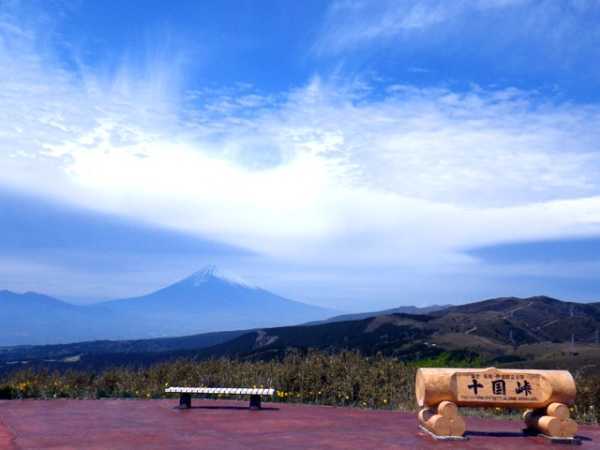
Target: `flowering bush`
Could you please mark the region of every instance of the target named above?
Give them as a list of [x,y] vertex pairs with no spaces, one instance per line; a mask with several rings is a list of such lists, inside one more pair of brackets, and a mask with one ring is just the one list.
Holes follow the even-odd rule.
[[[356,352],[347,351],[335,354],[314,351],[303,355],[291,352],[281,361],[253,362],[225,359],[203,361],[181,360],[162,363],[142,369],[114,368],[99,374],[70,371],[64,373],[26,370],[16,372],[0,380],[0,398],[40,398],[44,399],[61,398],[162,398],[170,396],[163,391],[170,386],[269,387],[277,389],[273,401],[359,407],[367,408],[412,410],[416,408],[414,392],[414,382],[417,365],[382,356],[365,357]],[[572,408],[572,415],[577,421],[597,423],[600,419],[600,376],[576,376],[578,391],[577,402]],[[478,410],[464,411],[468,414],[506,415],[512,412],[502,409]],[[456,362],[440,361],[440,365],[461,365]],[[435,363],[428,360],[425,365],[431,366]]]

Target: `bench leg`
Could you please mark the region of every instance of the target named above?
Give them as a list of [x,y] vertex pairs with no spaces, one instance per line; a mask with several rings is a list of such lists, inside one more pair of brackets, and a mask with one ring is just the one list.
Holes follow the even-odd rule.
[[179,407],[182,409],[186,409],[191,408],[191,394],[183,393],[184,394],[180,394],[180,398]]
[[250,403],[249,405],[250,409],[261,409],[261,399],[260,395],[251,395],[250,398]]

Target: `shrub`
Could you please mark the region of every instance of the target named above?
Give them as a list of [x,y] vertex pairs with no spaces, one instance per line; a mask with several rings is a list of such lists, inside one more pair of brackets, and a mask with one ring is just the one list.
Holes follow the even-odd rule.
[[[101,373],[68,371],[63,373],[56,372],[25,370],[13,373],[0,380],[0,398],[163,398],[169,396],[163,391],[166,387],[179,385],[237,387],[273,387],[277,389],[274,401],[369,408],[415,410],[414,382],[416,370],[421,364],[428,367],[455,366],[477,366],[481,362],[468,355],[462,360],[455,354],[441,355],[433,359],[424,360],[419,363],[408,363],[395,358],[381,356],[365,357],[356,352],[346,351],[334,354],[314,351],[304,353],[290,352],[281,361],[243,361],[228,359],[217,359],[204,361],[182,360],[162,363],[143,369],[114,368]],[[580,422],[598,423],[600,419],[600,376],[575,374],[579,394],[572,410],[573,417]],[[464,411],[468,414],[503,415],[518,416],[518,412],[494,409],[478,410]]]

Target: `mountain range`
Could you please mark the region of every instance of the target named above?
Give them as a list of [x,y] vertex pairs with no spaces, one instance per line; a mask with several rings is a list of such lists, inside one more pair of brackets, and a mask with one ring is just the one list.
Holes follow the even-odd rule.
[[313,349],[330,352],[345,350],[357,350],[366,355],[380,354],[397,357],[407,361],[441,358],[448,364],[472,361],[500,367],[559,368],[600,373],[600,303],[583,304],[563,301],[543,296],[524,298],[498,298],[435,310],[427,314],[391,313],[352,320],[222,332],[175,338],[151,339],[131,341],[106,341],[47,346],[24,346],[0,349],[0,372],[20,367],[43,367],[60,370],[70,368],[98,370],[117,365],[141,366],[179,358],[205,359],[223,357],[242,359],[279,359],[291,350],[303,352]]
[[[282,354],[291,348],[303,349],[312,348],[323,350],[356,349],[366,354],[382,353],[388,355],[420,359],[427,355],[436,355],[443,351],[469,353],[491,361],[518,360],[525,348],[542,348],[545,344],[592,345],[600,349],[600,303],[583,304],[563,301],[545,296],[524,298],[498,298],[436,310],[428,314],[412,314],[396,313],[345,321],[335,321],[318,324],[255,330],[201,351],[198,355],[244,357],[256,358],[275,353]],[[536,359],[541,355],[531,354],[527,358]]]
[[186,335],[207,332],[288,325],[327,318],[334,315],[336,311],[291,300],[243,282],[223,273],[212,265],[176,283],[144,296],[115,300],[89,305],[75,305],[47,296],[30,292],[19,294],[0,290],[0,346],[54,344],[94,340],[135,339]]

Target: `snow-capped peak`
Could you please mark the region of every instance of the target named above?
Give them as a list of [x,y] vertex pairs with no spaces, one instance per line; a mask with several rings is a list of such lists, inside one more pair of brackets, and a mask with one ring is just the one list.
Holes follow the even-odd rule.
[[239,285],[250,288],[255,288],[250,284],[236,275],[218,268],[214,265],[209,265],[196,272],[186,279],[186,281],[191,281],[194,286],[199,286],[213,279],[217,279],[226,283]]

